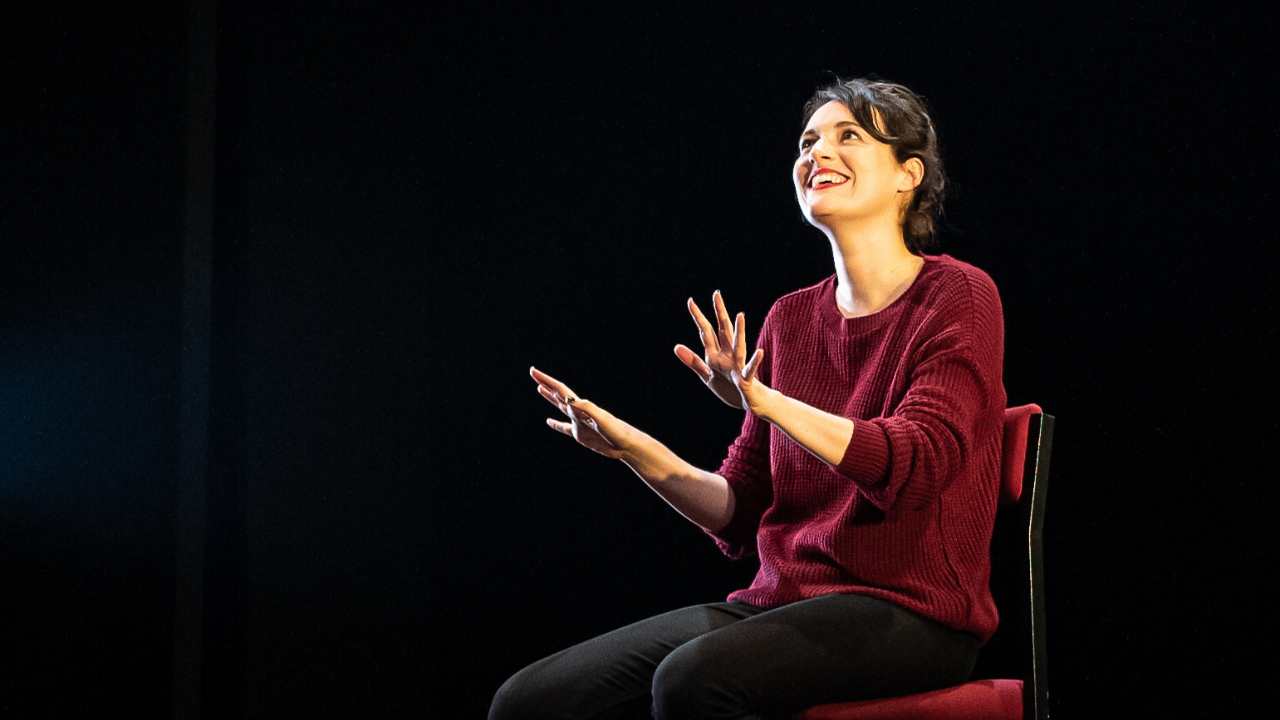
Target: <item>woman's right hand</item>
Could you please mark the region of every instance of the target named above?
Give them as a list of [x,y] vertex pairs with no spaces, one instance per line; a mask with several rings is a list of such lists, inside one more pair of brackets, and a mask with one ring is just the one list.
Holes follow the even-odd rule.
[[624,459],[647,437],[644,433],[592,402],[581,398],[563,382],[531,366],[530,375],[537,384],[537,392],[568,418],[570,422],[558,421],[549,418],[545,421],[549,427],[572,438],[585,447],[612,459]]
[[713,292],[713,304],[717,319],[717,328],[713,328],[691,297],[686,304],[698,329],[705,356],[701,359],[698,354],[683,344],[676,344],[674,351],[679,360],[692,370],[713,393],[726,404],[736,409],[742,409],[742,398],[731,376],[737,368],[736,350],[738,325],[730,320],[719,290]]

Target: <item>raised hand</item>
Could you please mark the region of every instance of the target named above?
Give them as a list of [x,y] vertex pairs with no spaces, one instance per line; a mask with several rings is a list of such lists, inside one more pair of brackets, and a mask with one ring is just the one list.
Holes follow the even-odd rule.
[[590,401],[580,398],[566,384],[531,366],[530,375],[538,383],[537,391],[571,421],[559,421],[549,418],[545,421],[549,427],[573,438],[583,446],[612,459],[620,459],[643,436],[640,431]]
[[739,312],[734,322],[730,321],[721,293],[717,289],[713,294],[713,305],[717,319],[717,327],[713,328],[691,297],[686,304],[698,330],[704,350],[704,359],[682,343],[673,348],[677,358],[694,372],[714,394],[729,406],[740,409],[751,409],[757,405],[765,386],[754,378],[763,354],[763,348],[757,349],[750,361],[746,363],[746,335],[744,314]]

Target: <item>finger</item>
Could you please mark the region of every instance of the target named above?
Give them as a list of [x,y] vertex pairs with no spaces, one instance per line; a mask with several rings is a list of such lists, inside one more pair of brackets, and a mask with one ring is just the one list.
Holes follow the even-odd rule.
[[746,369],[744,375],[749,380],[754,380],[756,373],[763,358],[764,352],[764,348],[760,346],[753,355],[751,360]]
[[687,301],[690,312],[693,316],[702,342],[705,348],[710,352],[715,353],[719,353],[719,345],[716,334],[709,321],[703,314],[691,297]]
[[735,359],[739,368],[742,368],[746,360],[746,346],[745,315],[741,311],[736,317],[735,326],[735,345],[734,349]]
[[538,369],[531,365],[529,367],[529,373],[534,380],[543,386],[547,387],[563,396],[571,395],[573,391],[565,384]]
[[530,371],[531,376],[537,381],[550,387],[563,398],[574,397],[575,393],[565,384],[551,376],[531,366]]
[[565,422],[547,418],[545,422],[551,428],[565,435],[572,437],[572,424]]
[[557,394],[546,386],[540,385],[536,388],[538,393],[565,415],[569,415],[567,406]]
[[703,382],[709,382],[712,374],[710,370],[697,354],[685,346],[681,344],[675,347],[675,353],[685,366],[689,368],[696,373]]
[[718,326],[726,346],[732,348],[733,344],[733,339],[731,333],[732,325],[722,295],[718,289],[713,294],[713,301],[716,309]]

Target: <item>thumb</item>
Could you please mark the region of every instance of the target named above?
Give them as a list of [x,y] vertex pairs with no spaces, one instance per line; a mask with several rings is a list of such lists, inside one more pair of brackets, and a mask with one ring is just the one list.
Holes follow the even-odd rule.
[[576,419],[587,424],[603,434],[605,433],[604,425],[608,424],[609,414],[590,401],[579,398],[569,405],[570,411]]
[[760,347],[748,363],[745,369],[744,375],[749,379],[754,380],[757,372],[764,356],[764,347]]
[[592,413],[586,406],[591,405],[590,401],[580,398],[576,398],[568,403],[569,410],[576,416],[590,418],[592,417]]

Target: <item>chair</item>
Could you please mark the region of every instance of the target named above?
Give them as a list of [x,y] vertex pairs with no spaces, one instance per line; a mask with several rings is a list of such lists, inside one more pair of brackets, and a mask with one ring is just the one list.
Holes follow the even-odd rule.
[[[1001,493],[992,540],[992,591],[1002,615],[999,630],[982,651],[983,657],[998,646],[1013,656],[1012,668],[1021,678],[974,679],[953,687],[904,696],[814,706],[792,717],[798,720],[1049,720],[1047,669],[1045,595],[1041,538],[1045,512],[1054,419],[1034,403],[1005,409]],[[1030,493],[1023,493],[1024,477],[1030,478]],[[982,656],[974,676],[981,675]]]

